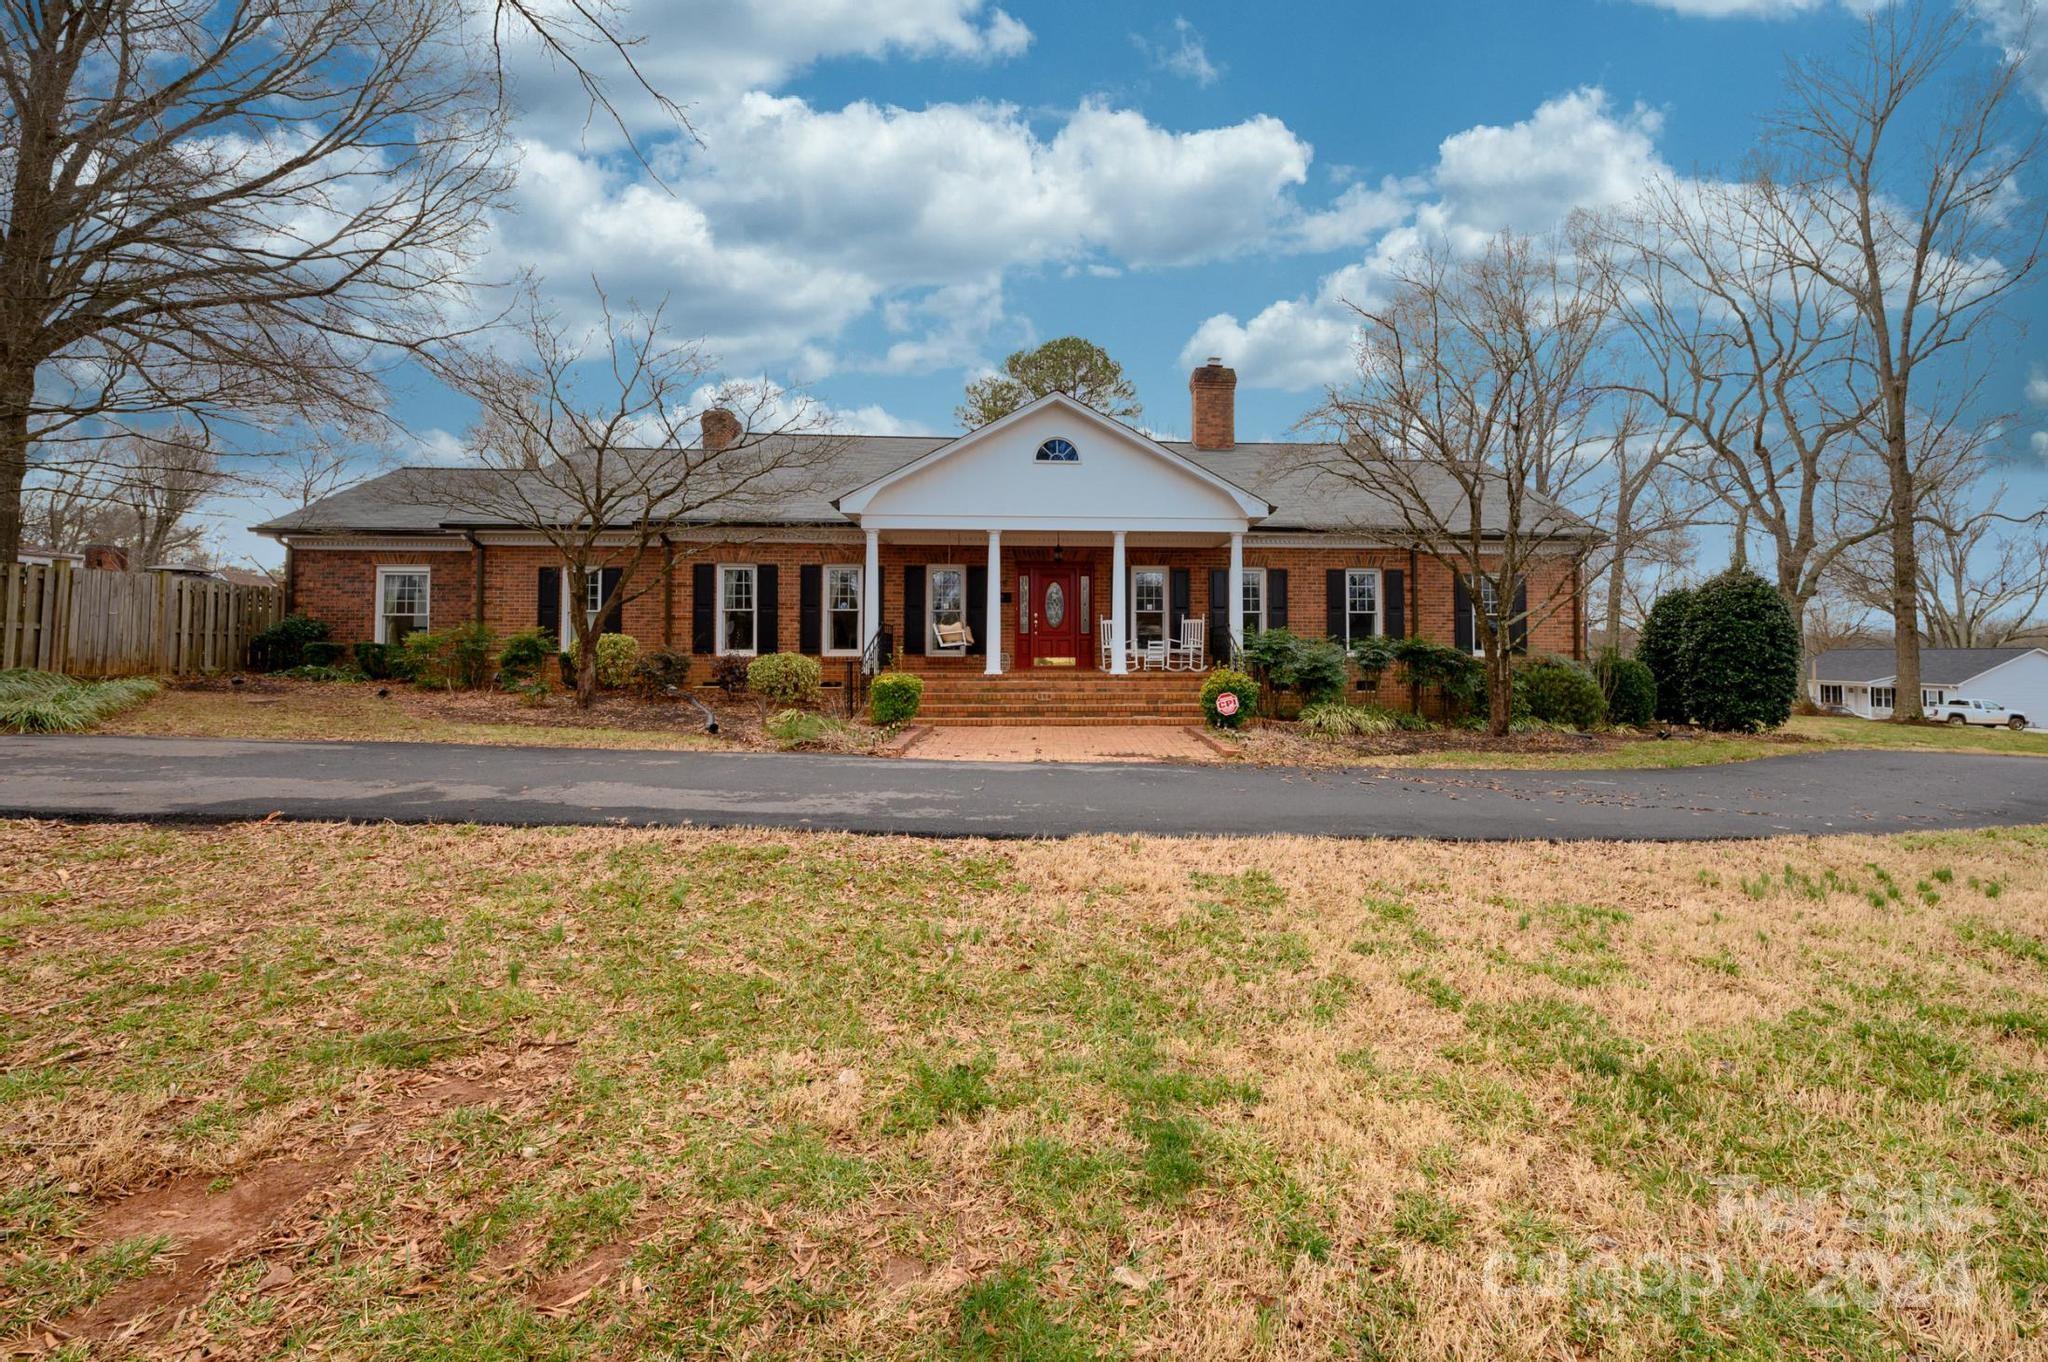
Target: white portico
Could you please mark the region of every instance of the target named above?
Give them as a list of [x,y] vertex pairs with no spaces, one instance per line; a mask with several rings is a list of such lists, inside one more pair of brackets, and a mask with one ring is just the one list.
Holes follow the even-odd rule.
[[[987,674],[1002,673],[1007,649],[1020,666],[1076,665],[1097,658],[1097,637],[1106,618],[1108,636],[1127,645],[1108,648],[1101,659],[1113,674],[1129,670],[1129,646],[1143,629],[1180,629],[1188,567],[1167,568],[1169,561],[1227,564],[1228,633],[1231,647],[1244,638],[1244,534],[1273,511],[1269,503],[1142,434],[1061,394],[1051,394],[838,498],[837,508],[864,531],[863,645],[871,648],[880,625],[885,558],[921,557],[943,565],[954,548],[976,547],[976,600],[967,600],[970,572],[906,579],[905,598],[921,589],[931,593],[914,626],[950,648],[954,615],[979,618],[987,635],[979,647]],[[1138,564],[1143,618],[1134,618],[1133,565]],[[1223,655],[1226,640],[1211,639],[1211,654]],[[944,596],[943,612],[928,604]]]

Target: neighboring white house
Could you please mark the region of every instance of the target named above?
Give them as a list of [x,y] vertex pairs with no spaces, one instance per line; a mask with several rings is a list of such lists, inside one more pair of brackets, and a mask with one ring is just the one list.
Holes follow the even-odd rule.
[[[1931,707],[1951,697],[1995,701],[2039,726],[2048,725],[2048,650],[2037,646],[1975,649],[1923,648],[1921,652],[1922,703]],[[1895,700],[1895,655],[1890,648],[1826,650],[1814,660],[1809,676],[1809,698],[1823,707],[1840,707],[1864,718],[1885,718],[1891,714]]]

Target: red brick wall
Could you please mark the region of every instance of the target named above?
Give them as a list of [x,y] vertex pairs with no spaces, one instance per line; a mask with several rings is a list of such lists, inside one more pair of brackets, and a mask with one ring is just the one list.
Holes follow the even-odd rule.
[[[799,568],[809,564],[862,563],[861,543],[743,543],[677,546],[671,589],[663,590],[658,553],[644,559],[628,583],[621,624],[645,647],[690,647],[694,563],[774,563],[779,571],[778,646],[791,651],[799,645]],[[474,583],[471,553],[301,550],[297,553],[296,606],[328,623],[343,642],[372,637],[375,566],[424,564],[432,570],[431,605],[434,627],[445,627],[469,618]],[[1407,574],[1405,616],[1409,632],[1447,643],[1455,640],[1452,575],[1428,556],[1384,549],[1246,547],[1245,566],[1288,570],[1288,624],[1297,633],[1320,636],[1327,628],[1325,572],[1343,568],[1398,569]],[[549,548],[492,546],[484,550],[485,622],[502,634],[536,624],[539,571],[559,564]],[[1532,611],[1549,613],[1530,628],[1530,651],[1577,654],[1579,611],[1569,596],[1569,561],[1559,557],[1534,574],[1528,593]],[[986,564],[986,546],[882,545],[880,594],[883,624],[902,640],[904,568],[913,564],[956,563],[969,567]],[[1191,573],[1190,613],[1206,618],[1209,608],[1209,572],[1228,565],[1228,549],[1159,549],[1134,544],[1127,553],[1129,565],[1185,568]],[[1089,583],[1088,665],[1095,657],[1092,621],[1110,613],[1110,550],[1107,546],[1065,550],[1062,561],[1081,566]],[[1015,596],[1020,565],[1052,556],[1047,548],[1004,545],[1002,591],[1007,595],[1001,628],[1006,656],[1016,653]],[[1390,703],[1406,702],[1406,688],[1387,684],[1381,697]]]
[[429,608],[432,627],[440,630],[470,619],[474,601],[474,559],[471,551],[367,550],[294,549],[293,610],[327,622],[333,640],[346,644],[374,639],[376,599],[376,569],[380,566],[424,567],[429,570]]

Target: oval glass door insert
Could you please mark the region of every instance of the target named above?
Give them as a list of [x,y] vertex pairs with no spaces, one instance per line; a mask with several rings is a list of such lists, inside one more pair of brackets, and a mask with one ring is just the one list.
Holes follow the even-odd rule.
[[1058,628],[1063,621],[1065,608],[1063,586],[1058,582],[1052,582],[1047,584],[1044,602],[1045,621],[1049,628]]

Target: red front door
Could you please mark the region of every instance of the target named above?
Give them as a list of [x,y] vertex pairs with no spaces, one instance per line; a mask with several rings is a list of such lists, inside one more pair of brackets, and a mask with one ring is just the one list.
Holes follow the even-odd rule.
[[1020,576],[1028,578],[1019,633],[1019,661],[1032,666],[1082,666],[1087,656],[1086,620],[1083,616],[1080,587],[1082,569],[1072,564],[1037,563],[1020,569]]

